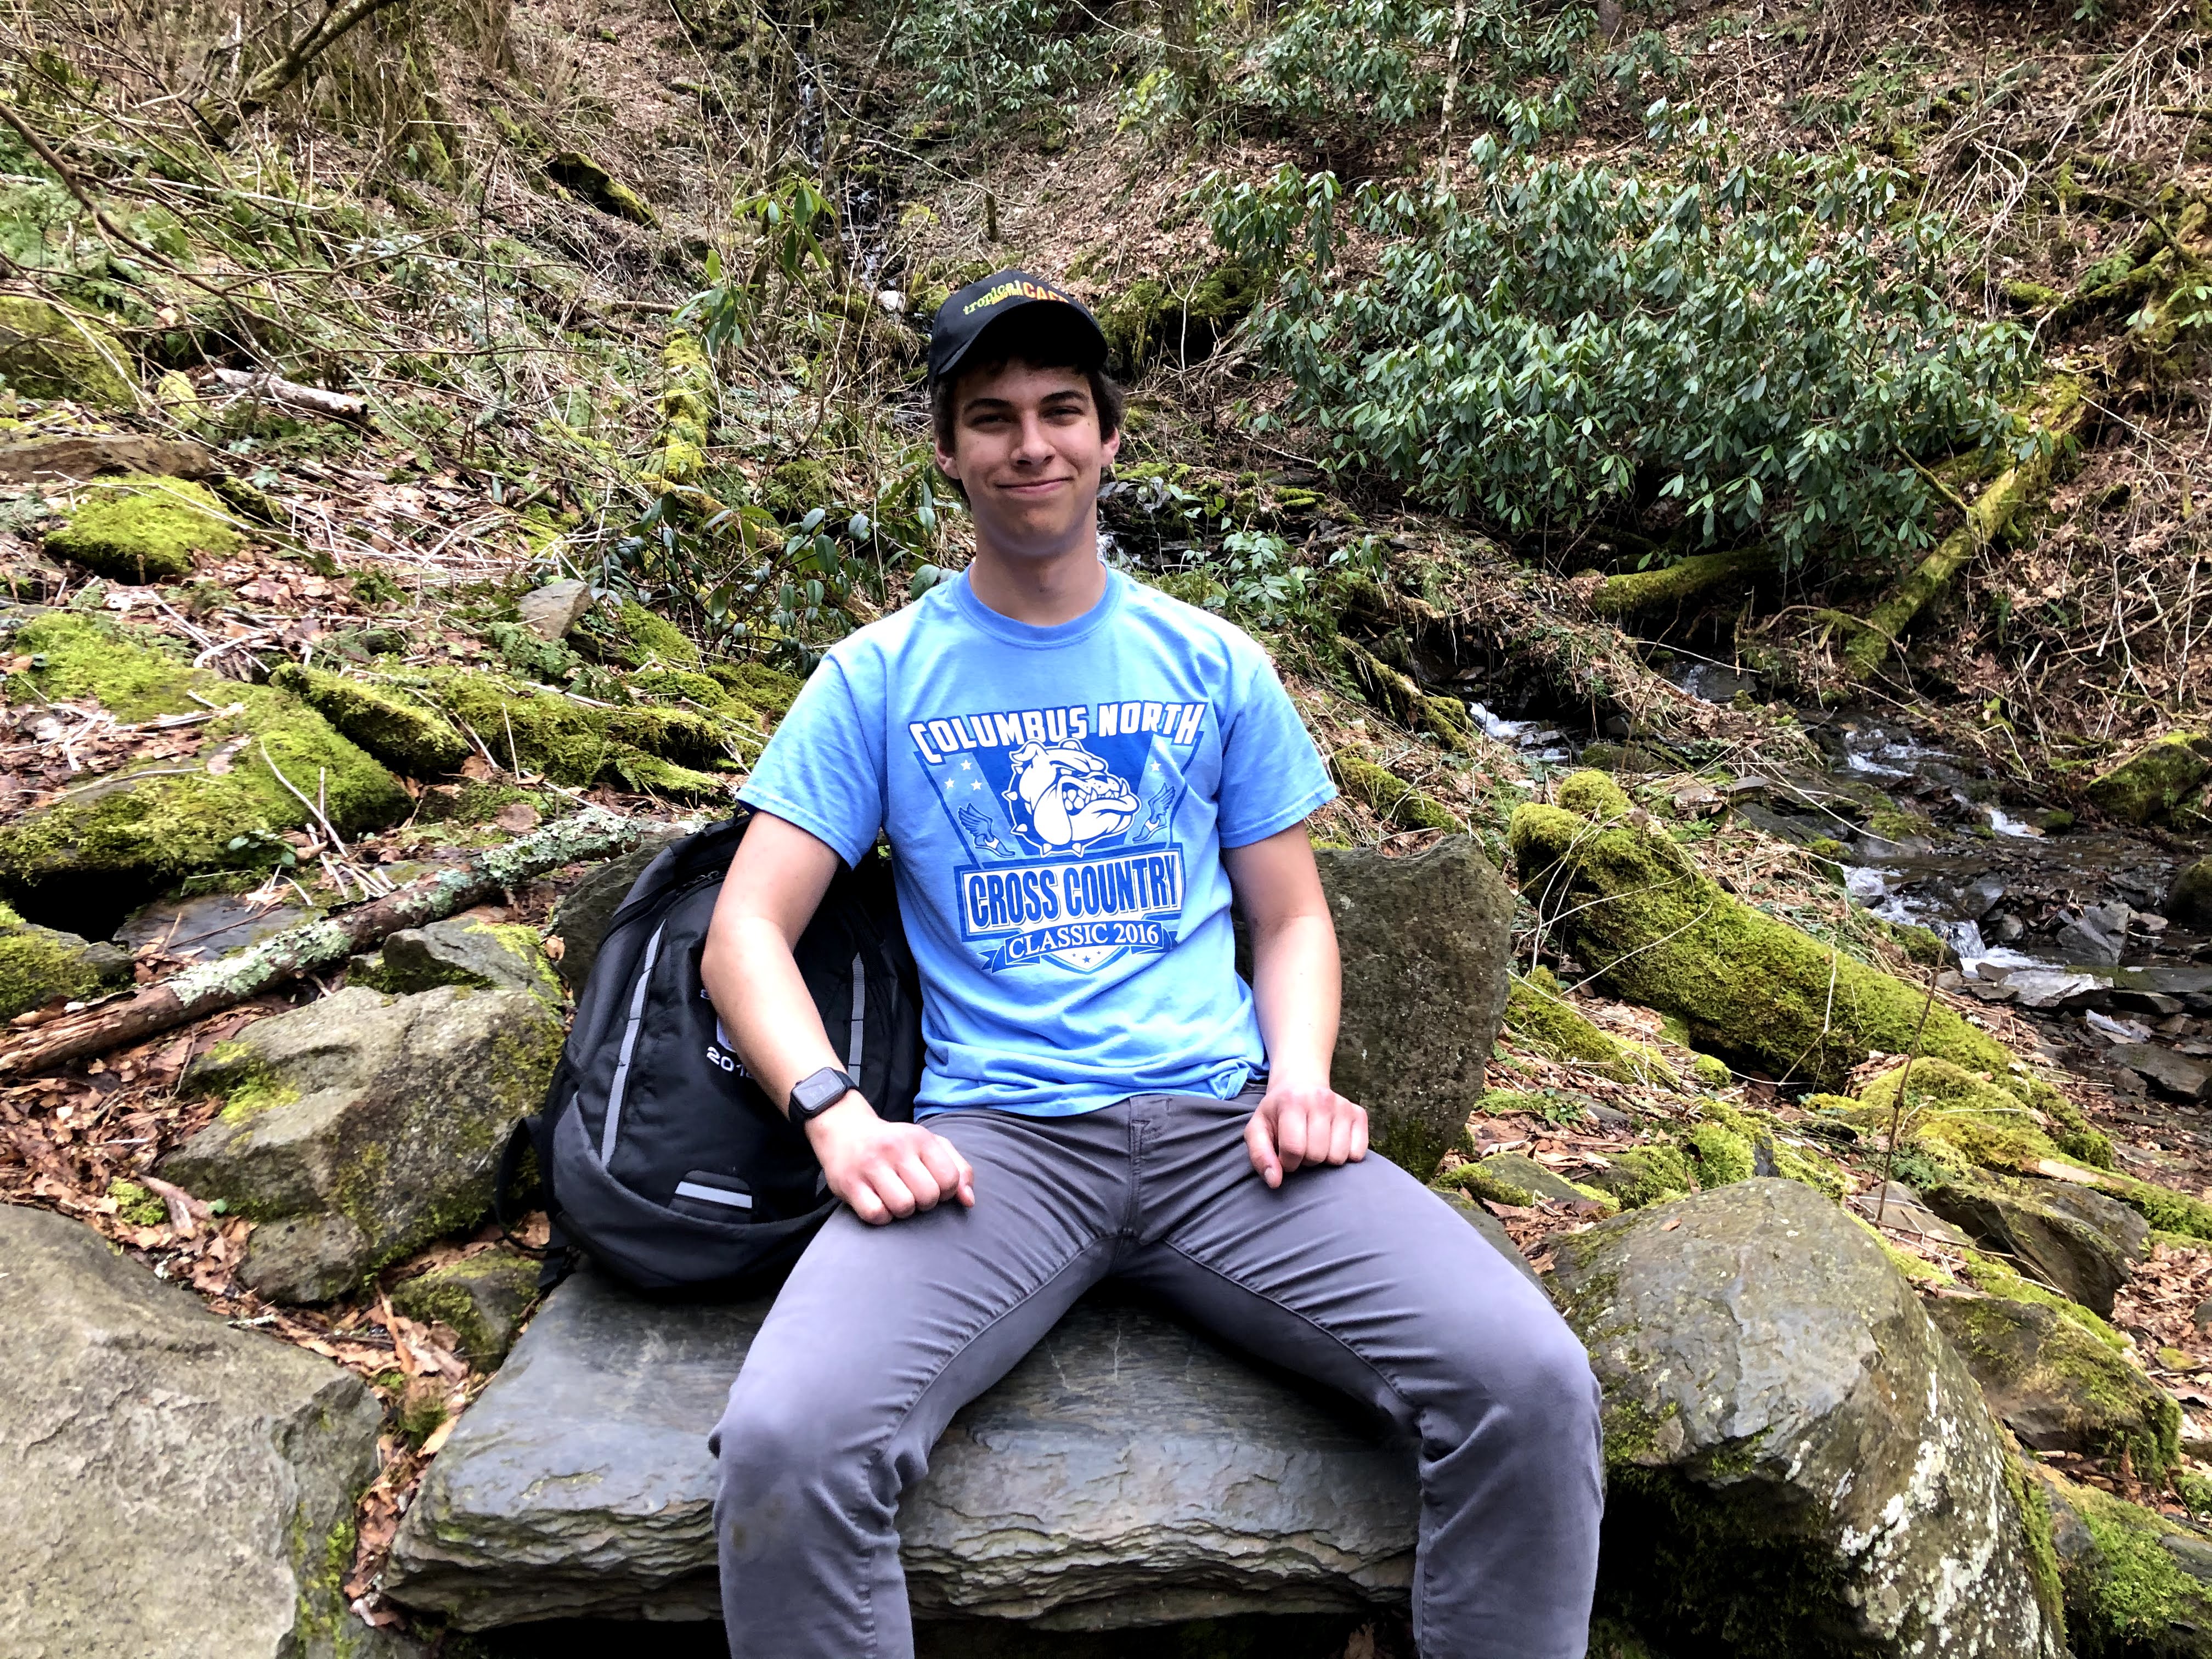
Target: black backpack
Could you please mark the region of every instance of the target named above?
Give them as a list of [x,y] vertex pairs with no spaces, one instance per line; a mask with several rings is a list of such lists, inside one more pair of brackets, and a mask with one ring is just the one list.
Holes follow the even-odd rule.
[[[725,873],[751,815],[741,808],[734,820],[673,842],[648,865],[613,918],[589,974],[542,1112],[518,1126],[501,1163],[497,1191],[503,1226],[524,1150],[534,1151],[542,1200],[554,1225],[544,1283],[563,1277],[576,1248],[639,1291],[678,1295],[748,1294],[778,1283],[835,1206],[808,1141],[743,1069],[701,982],[701,954]],[[882,1116],[909,1120],[922,1067],[918,975],[900,923],[889,859],[872,852],[856,870],[838,869],[793,956],[847,1070]]]

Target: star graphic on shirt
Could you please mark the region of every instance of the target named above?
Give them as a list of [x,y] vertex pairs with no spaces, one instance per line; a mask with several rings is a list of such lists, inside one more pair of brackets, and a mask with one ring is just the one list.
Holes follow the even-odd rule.
[[980,781],[970,781],[969,787],[972,790],[980,792],[983,787]]
[[972,770],[973,763],[971,759],[964,758],[959,763],[963,770]]

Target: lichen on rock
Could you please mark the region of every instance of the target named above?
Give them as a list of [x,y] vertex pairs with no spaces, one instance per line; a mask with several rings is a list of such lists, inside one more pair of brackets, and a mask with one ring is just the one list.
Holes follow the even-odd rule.
[[46,536],[46,552],[85,565],[100,574],[134,584],[173,580],[191,574],[196,554],[222,558],[235,552],[243,542],[222,504],[203,485],[185,480],[144,475],[127,475],[96,484],[89,498],[72,512],[65,526]]

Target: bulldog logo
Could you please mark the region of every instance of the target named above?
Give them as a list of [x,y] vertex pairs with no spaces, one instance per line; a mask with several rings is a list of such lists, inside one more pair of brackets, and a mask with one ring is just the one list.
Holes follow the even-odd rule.
[[1018,799],[1030,813],[1030,833],[1047,848],[1082,851],[1091,842],[1124,830],[1142,809],[1128,786],[1109,769],[1106,763],[1072,741],[1049,745],[1030,741],[1011,754],[1012,787],[1005,793],[1009,801]]

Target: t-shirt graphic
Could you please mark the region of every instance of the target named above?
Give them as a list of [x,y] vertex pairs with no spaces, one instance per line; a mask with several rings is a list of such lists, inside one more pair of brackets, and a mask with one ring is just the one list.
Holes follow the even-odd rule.
[[962,578],[840,642],[811,678],[741,792],[743,800],[804,828],[856,863],[883,830],[893,849],[903,922],[923,979],[926,1067],[918,1102],[923,1111],[983,1106],[1043,1116],[1086,1112],[1139,1091],[1232,1094],[1266,1060],[1249,988],[1235,972],[1231,892],[1219,854],[1294,825],[1334,793],[1323,766],[1261,647],[1231,625],[1109,570],[1105,595],[1085,616],[1049,629],[1023,625],[983,607]]
[[1183,854],[1170,836],[1174,811],[1183,787],[1183,767],[1176,752],[1195,747],[1208,711],[1206,703],[1108,702],[1099,705],[919,720],[910,736],[969,855],[953,872],[963,933],[993,971],[1045,959],[1077,971],[1096,971],[1128,951],[1163,952],[1175,946],[1184,890]]

